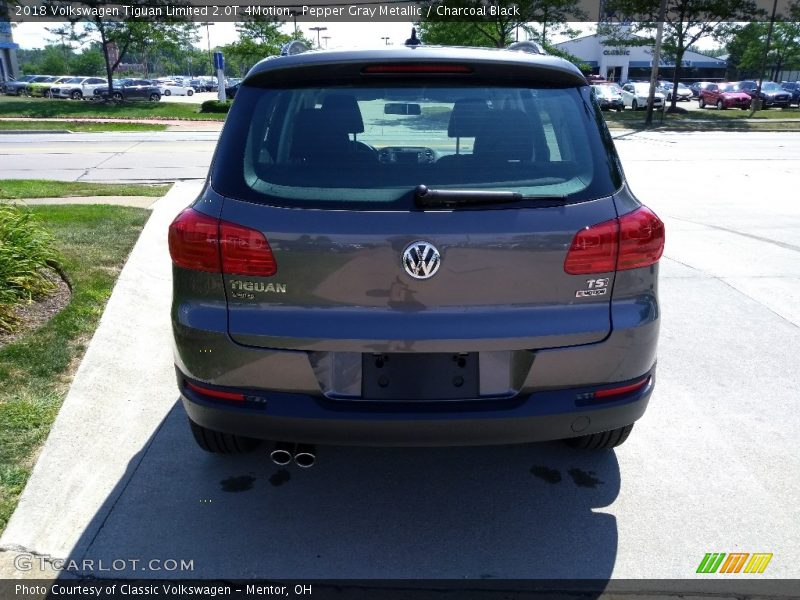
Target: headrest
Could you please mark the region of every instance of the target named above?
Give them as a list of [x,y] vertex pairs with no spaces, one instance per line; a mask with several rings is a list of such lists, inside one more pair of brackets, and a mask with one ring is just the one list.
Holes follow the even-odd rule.
[[490,110],[486,101],[478,98],[458,99],[454,104],[450,115],[450,119],[448,127],[448,137],[474,137],[480,133],[486,125],[490,115]]
[[490,124],[475,139],[473,154],[477,157],[488,159],[507,161],[532,161],[534,152],[534,127],[529,115],[520,110],[504,110],[493,112]]
[[330,116],[330,118],[338,121],[340,125],[344,127],[347,133],[360,133],[364,132],[364,125],[362,115],[356,99],[353,95],[345,94],[328,94],[324,99],[322,106],[322,111]]

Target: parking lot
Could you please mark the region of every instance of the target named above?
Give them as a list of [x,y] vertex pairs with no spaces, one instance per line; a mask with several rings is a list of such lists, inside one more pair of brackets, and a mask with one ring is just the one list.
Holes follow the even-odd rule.
[[[195,447],[177,398],[171,362],[169,315],[170,266],[166,246],[166,227],[173,215],[196,196],[200,181],[183,182],[159,203],[125,270],[17,510],[0,541],[2,549],[75,559],[192,559],[192,571],[144,573],[154,577],[267,578],[692,578],[705,552],[767,552],[775,554],[764,577],[799,577],[800,526],[797,390],[800,386],[795,348],[800,342],[800,218],[795,190],[800,177],[800,133],[617,133],[617,143],[632,190],[666,221],[668,246],[661,262],[662,325],[657,384],[649,409],[626,444],[614,451],[587,454],[555,443],[507,447],[430,449],[319,448],[317,466],[309,470],[276,468],[263,451],[243,458],[205,455]],[[173,147],[152,159],[203,172],[214,144],[208,139],[201,150],[176,158]],[[130,564],[116,576],[143,575]],[[135,152],[132,141],[127,152],[104,150],[118,158]],[[102,143],[87,135],[84,147]]]

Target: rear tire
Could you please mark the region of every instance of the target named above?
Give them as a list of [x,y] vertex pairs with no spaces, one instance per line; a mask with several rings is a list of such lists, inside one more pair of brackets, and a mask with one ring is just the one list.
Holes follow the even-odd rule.
[[584,449],[610,449],[619,446],[625,442],[629,436],[632,430],[634,425],[632,424],[626,426],[608,431],[595,433],[574,438],[564,440],[566,444],[573,448]]
[[242,454],[251,452],[257,448],[261,444],[260,440],[240,436],[216,431],[201,426],[189,419],[190,427],[194,438],[198,446],[206,452],[218,454]]
[[195,93],[194,92],[192,89],[188,89],[186,93],[187,93],[187,96],[191,96]]
[[160,101],[161,97],[160,95],[156,93],[152,93],[149,97],[149,101],[153,102],[157,102]]
[[716,105],[718,110],[724,110],[725,108],[724,104],[722,100],[718,100],[718,101]]
[[634,99],[635,100],[632,100],[631,108],[635,111],[638,110],[638,103],[636,99]]
[[81,91],[75,90],[70,95],[71,99],[76,100],[80,100],[84,97]]
[[168,89],[164,90],[164,96],[169,96],[171,95],[171,91]]
[[706,103],[703,97],[700,97],[699,100],[699,108],[703,109],[706,105]]

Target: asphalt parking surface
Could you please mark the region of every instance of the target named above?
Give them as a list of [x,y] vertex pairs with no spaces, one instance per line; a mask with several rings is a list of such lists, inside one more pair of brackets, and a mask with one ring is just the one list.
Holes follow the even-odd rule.
[[177,399],[170,357],[169,306],[170,278],[165,225],[199,191],[199,183],[180,183],[157,207],[121,278],[19,506],[0,541],[7,562],[20,551],[80,559],[192,560],[194,570],[181,572],[150,571],[130,564],[116,575],[199,577],[332,578],[692,578],[705,552],[766,552],[775,554],[763,577],[800,577],[800,497],[797,394],[800,384],[795,348],[800,344],[800,213],[795,192],[800,176],[800,133],[639,133],[618,135],[617,143],[632,190],[666,221],[668,241],[661,267],[662,324],[657,385],[647,412],[625,444],[615,451],[579,452],[556,443],[484,448],[409,449],[319,448],[317,466],[309,470],[275,467],[263,452],[244,457],[209,456],[196,449]]

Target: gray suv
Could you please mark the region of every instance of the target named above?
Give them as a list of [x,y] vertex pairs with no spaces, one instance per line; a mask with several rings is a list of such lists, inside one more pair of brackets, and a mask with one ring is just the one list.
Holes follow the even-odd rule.
[[172,318],[178,387],[196,440],[204,450],[223,453],[251,450],[262,440],[277,442],[271,457],[279,464],[313,465],[315,444],[416,446],[500,444],[562,439],[582,448],[609,448],[622,444],[645,409],[654,387],[659,318],[658,265],[664,246],[664,223],[631,194],[598,105],[579,69],[562,59],[513,51],[422,47],[364,51],[319,51],[264,60],[253,68],[241,84],[225,124],[204,190],[169,226],[169,245],[174,267]]

